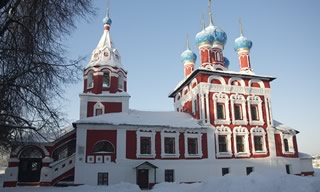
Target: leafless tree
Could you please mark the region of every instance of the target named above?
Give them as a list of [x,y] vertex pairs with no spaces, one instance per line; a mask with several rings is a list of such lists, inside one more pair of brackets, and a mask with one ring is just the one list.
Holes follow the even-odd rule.
[[13,141],[20,140],[24,133],[32,130],[39,133],[44,129],[49,130],[58,129],[62,126],[63,118],[62,111],[58,103],[62,96],[64,86],[78,80],[80,69],[80,59],[72,61],[66,58],[66,51],[61,42],[75,28],[75,20],[78,18],[86,18],[93,15],[92,0],[0,0],[0,146],[7,146]]

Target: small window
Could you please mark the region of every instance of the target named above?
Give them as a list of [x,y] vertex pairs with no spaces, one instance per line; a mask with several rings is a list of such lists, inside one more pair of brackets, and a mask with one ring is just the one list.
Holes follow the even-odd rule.
[[98,185],[108,185],[108,173],[104,173],[100,172],[98,174]]
[[106,71],[104,71],[103,74],[103,87],[109,87],[110,85],[110,72]]
[[143,154],[151,154],[151,137],[140,137],[140,153]]
[[287,164],[286,166],[285,164],[286,172],[287,174],[291,174],[291,165]]
[[222,176],[226,176],[224,175],[229,174],[229,168],[222,168]]
[[285,152],[289,152],[289,143],[287,138],[284,138],[283,140]]
[[94,84],[93,73],[91,72],[89,72],[87,78],[87,88],[93,88]]
[[258,121],[259,120],[258,113],[258,106],[256,105],[251,105],[251,109],[250,107],[251,111],[251,119],[254,121]]
[[113,146],[110,142],[106,141],[99,141],[101,142],[96,143],[93,149],[93,153],[114,153],[114,148]]
[[220,135],[218,136],[219,148],[219,152],[227,152],[227,136],[225,135]]
[[197,100],[193,100],[194,111],[195,113],[199,111],[198,110]]
[[124,88],[124,78],[121,72],[118,77],[118,89],[122,89],[121,90]]
[[175,154],[175,138],[171,137],[168,137],[164,138],[165,149],[165,153],[168,154]]
[[165,182],[174,182],[174,170],[165,170]]
[[253,167],[252,167],[246,167],[246,174],[248,175],[255,170],[254,169]]
[[243,135],[239,135],[237,136],[236,137],[237,150],[238,154],[240,152],[245,152],[244,145],[244,136]]
[[99,108],[97,110],[96,108],[95,115],[97,116],[103,114],[103,109]]
[[187,139],[188,145],[188,154],[190,154],[194,155],[198,154],[198,142],[197,138],[189,138]]
[[220,119],[225,119],[225,113],[224,104],[221,103],[217,103],[217,118]]
[[235,104],[234,109],[235,120],[243,120],[242,111],[241,105],[236,105]]
[[263,151],[263,137],[261,136],[254,136],[254,143],[255,151]]

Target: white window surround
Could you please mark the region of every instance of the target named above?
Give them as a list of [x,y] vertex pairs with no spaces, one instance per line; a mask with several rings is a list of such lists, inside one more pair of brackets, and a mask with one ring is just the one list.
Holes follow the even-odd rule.
[[[234,94],[230,96],[231,103],[232,115],[232,120],[233,124],[238,125],[246,125],[248,124],[246,112],[246,108],[245,103],[246,105],[246,100],[244,96],[242,95]],[[233,107],[237,104],[237,105],[241,105],[242,120],[236,120],[235,117],[235,107]]]
[[123,90],[124,88],[124,75],[121,73],[119,73],[118,80],[118,89]]
[[[137,146],[136,157],[139,158],[155,158],[156,154],[155,147],[155,135],[156,133],[154,129],[148,128],[139,128],[136,132],[137,144],[136,148]],[[140,150],[141,148],[140,144],[141,138],[142,137],[147,137],[151,138],[151,154],[141,154]]]
[[[251,95],[253,96],[247,96],[248,107],[249,121],[250,125],[257,125],[262,126],[264,124],[262,108],[262,101],[260,97],[258,96]],[[258,120],[252,120],[251,105],[256,105],[258,109]]]
[[[164,129],[162,130],[161,131],[161,158],[179,158],[180,154],[179,149],[179,132],[178,130],[170,129]],[[168,138],[166,137],[174,138],[175,140],[175,154],[169,154],[165,153],[165,138]]]
[[[282,146],[282,153],[285,154],[294,154],[295,152],[294,146],[293,143],[293,136],[295,135],[282,133],[280,134]],[[284,139],[287,139],[288,143],[289,151],[285,151],[285,148]]]
[[[216,149],[217,157],[232,157],[231,140],[231,135],[232,133],[230,128],[222,125],[223,126],[216,127],[215,132]],[[220,152],[219,149],[219,135],[223,135],[227,137],[226,141],[227,143],[227,152]]]
[[[194,157],[201,158],[203,156],[202,147],[202,134],[200,130],[186,130],[184,134],[185,153],[185,158],[196,158]],[[189,154],[188,151],[189,151],[188,146],[188,138],[196,138],[197,140],[197,154]]]
[[[214,114],[214,120],[215,124],[230,124],[229,104],[229,99],[227,95],[222,93],[215,93],[214,95],[213,93],[214,109],[215,109]],[[218,119],[217,108],[217,103],[223,103],[224,105],[225,119]]]
[[93,88],[94,84],[93,71],[90,71],[87,75],[87,89]]
[[[241,126],[239,127],[235,127],[233,130],[233,134],[234,134],[233,138],[234,142],[234,153],[235,157],[249,157],[250,155],[249,145],[249,141],[248,137],[249,133],[246,127],[241,127]],[[237,142],[236,137],[238,136],[243,136],[244,138],[244,152],[238,152],[237,149]]]
[[[105,88],[110,87],[111,81],[111,72],[106,70],[103,70],[102,73],[103,74],[102,77],[103,78],[102,81],[102,86]],[[108,75],[109,80],[108,85],[104,83],[105,74],[109,74]]]
[[216,80],[220,81],[221,85],[226,85],[225,79],[223,77],[219,76],[211,75],[210,77],[209,75],[208,82],[211,86],[212,83],[211,82],[212,80]]
[[[252,149],[252,154],[255,155],[263,154],[267,154],[268,150],[267,152],[266,143],[266,134],[263,128],[259,127],[255,127],[250,130],[251,135]],[[264,150],[260,151],[256,151],[255,149],[254,136],[262,136],[262,141],[263,141],[262,145],[262,149]]]
[[251,79],[249,82],[249,87],[255,88],[253,87],[252,86],[253,83],[258,83],[260,87],[261,88],[265,88],[263,81],[262,81],[258,79]]
[[94,116],[98,116],[97,115],[96,113],[97,109],[101,109],[102,110],[102,114],[106,113],[105,112],[105,107],[101,102],[97,102],[94,106],[94,111],[93,109]]

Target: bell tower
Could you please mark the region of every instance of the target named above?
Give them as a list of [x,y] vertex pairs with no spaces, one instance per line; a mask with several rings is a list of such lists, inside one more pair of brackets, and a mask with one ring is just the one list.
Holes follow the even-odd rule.
[[97,46],[93,51],[88,65],[84,69],[83,77],[84,77],[83,91],[80,95],[80,119],[107,113],[116,112],[127,112],[129,108],[129,100],[130,96],[127,92],[127,71],[123,67],[121,63],[121,57],[117,49],[113,45],[110,32],[112,21],[109,15],[109,9],[108,7],[106,16],[103,20],[104,27],[103,34]]

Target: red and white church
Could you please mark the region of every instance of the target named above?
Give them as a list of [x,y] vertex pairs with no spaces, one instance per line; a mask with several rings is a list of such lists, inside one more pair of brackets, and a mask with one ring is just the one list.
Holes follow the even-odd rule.
[[205,180],[211,176],[222,176],[226,174],[247,175],[253,172],[264,172],[272,170],[295,175],[313,175],[311,157],[298,151],[296,136],[299,132],[273,119],[271,107],[271,84],[275,77],[256,75],[253,71],[250,61],[250,50],[253,43],[241,33],[234,46],[239,58],[240,71],[228,71],[229,63],[223,52],[228,37],[220,27],[214,25],[210,14],[210,24],[204,27],[196,36],[195,41],[199,49],[200,66],[195,68],[197,55],[188,48],[180,55],[184,66],[184,77],[169,95],[173,100],[175,111],[166,112],[129,110],[130,96],[127,92],[127,73],[121,62],[121,56],[113,44],[110,35],[111,20],[108,13],[104,20],[104,30],[101,39],[93,52],[90,60],[83,73],[83,91],[80,95],[80,118],[65,134],[49,143],[32,141],[13,146],[5,176],[4,187],[13,187],[19,185],[32,185],[49,186],[68,181],[74,184],[103,185],[115,184],[123,181],[137,184],[142,188],[149,188],[157,182],[197,182]]

